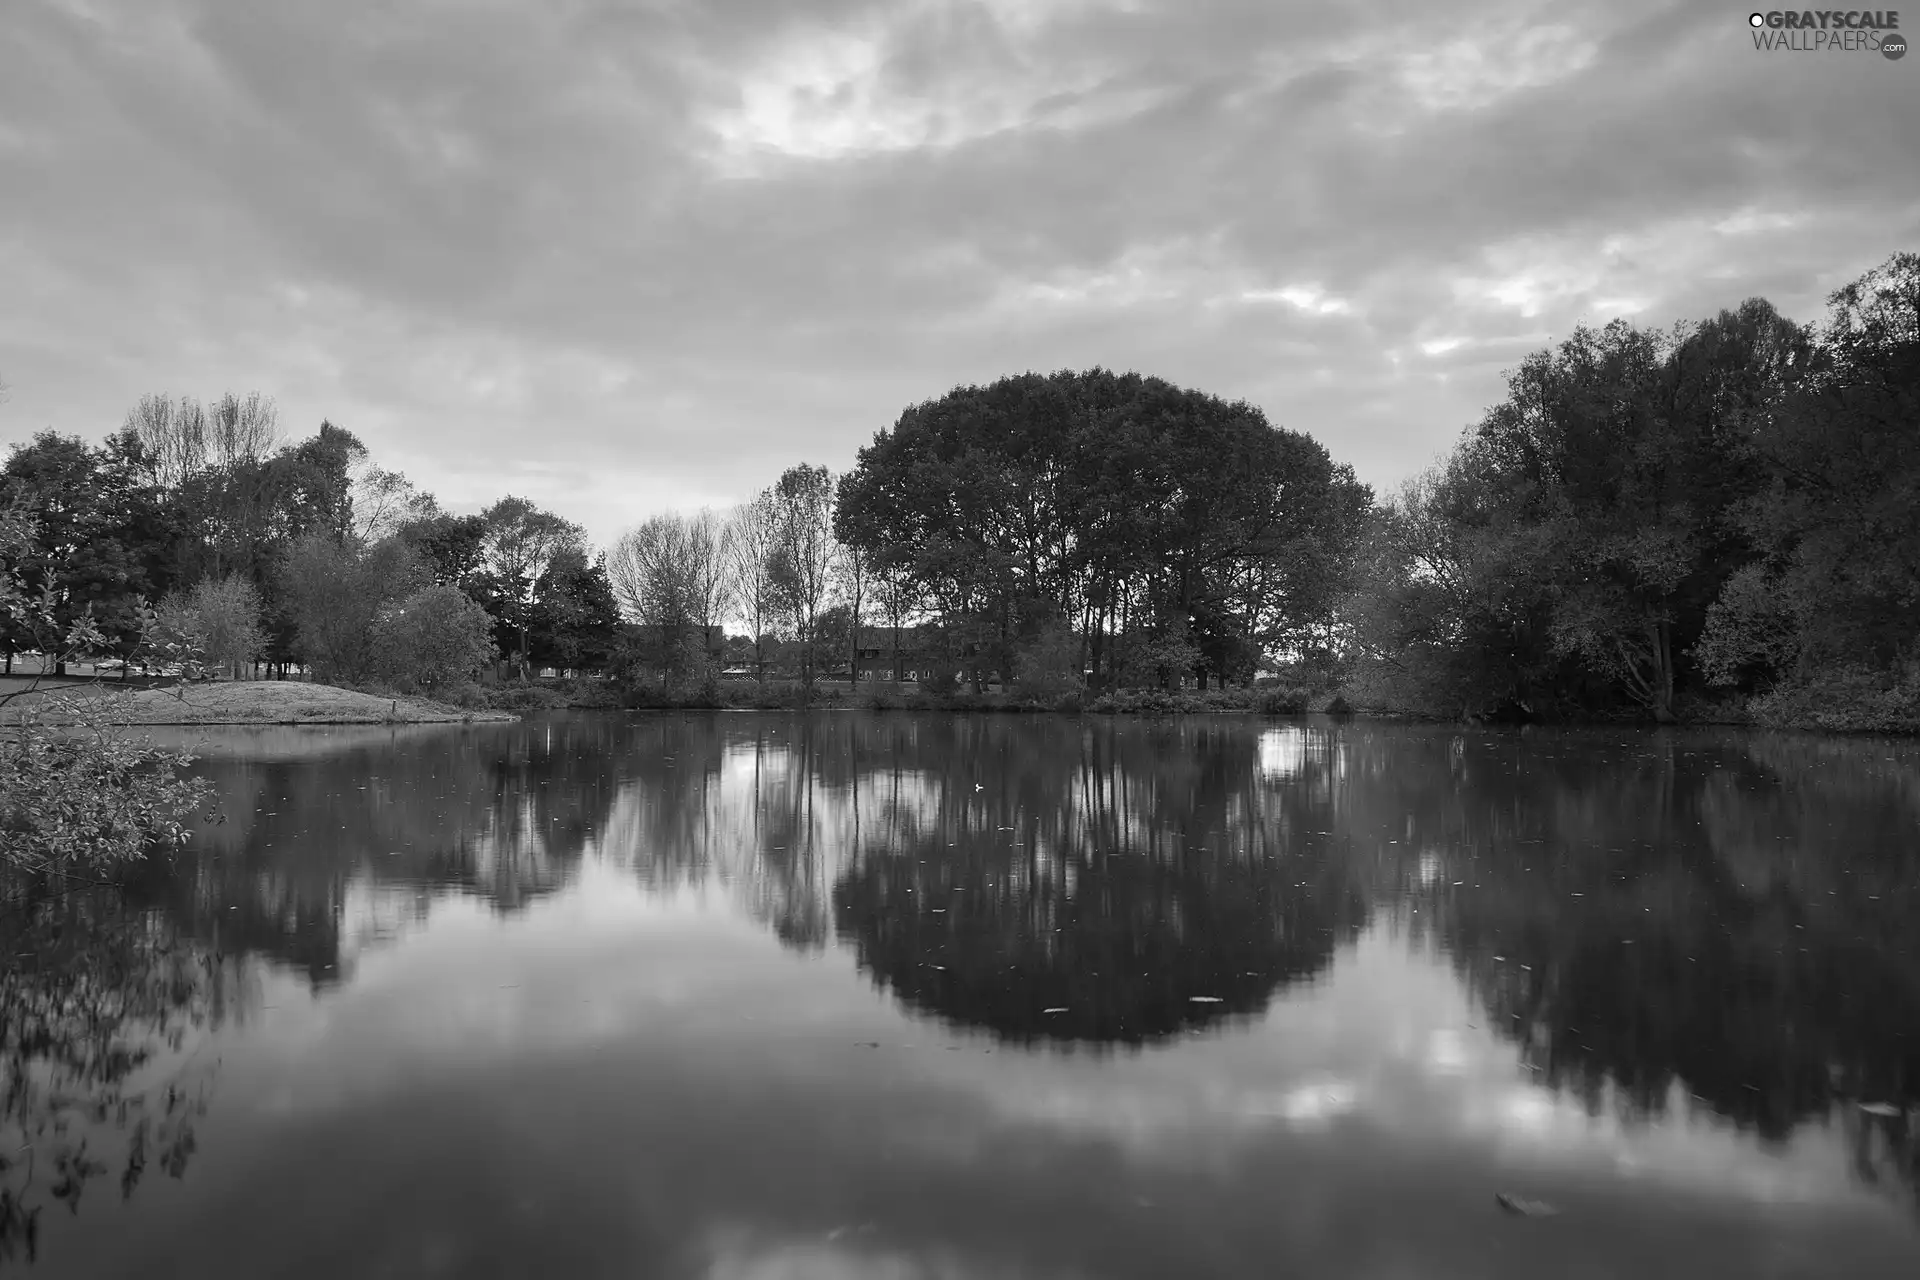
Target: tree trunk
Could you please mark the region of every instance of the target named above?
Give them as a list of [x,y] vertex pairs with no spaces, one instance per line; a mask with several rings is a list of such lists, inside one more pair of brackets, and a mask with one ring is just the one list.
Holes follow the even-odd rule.
[[1657,723],[1668,724],[1676,722],[1674,678],[1670,624],[1664,619],[1653,624],[1651,636],[1655,669],[1655,699],[1654,712]]

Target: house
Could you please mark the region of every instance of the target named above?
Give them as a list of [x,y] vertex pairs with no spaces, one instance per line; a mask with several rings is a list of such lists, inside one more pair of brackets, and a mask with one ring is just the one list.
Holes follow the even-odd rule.
[[[624,638],[643,659],[657,661],[666,652],[668,639],[675,640],[689,648],[697,648],[700,643],[701,629],[695,625],[668,629],[656,624],[627,624],[622,629]],[[717,625],[705,628],[706,638],[705,649],[711,661],[718,664],[724,661],[726,649],[726,638],[723,627]]]
[[856,645],[856,670],[860,680],[899,681],[917,681],[923,678],[933,654],[931,629],[923,626],[903,626],[898,633],[898,668],[897,672],[895,630],[889,626],[862,626],[859,630]]

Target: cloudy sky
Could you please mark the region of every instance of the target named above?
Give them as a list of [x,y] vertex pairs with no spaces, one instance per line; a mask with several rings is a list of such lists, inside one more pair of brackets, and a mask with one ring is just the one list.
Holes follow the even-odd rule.
[[1837,285],[1920,238],[1920,57],[1755,51],[1742,5],[1629,1],[1574,6],[1395,0],[1362,5],[1264,0],[286,0],[5,0],[0,26],[0,373],[0,442],[48,427],[99,438],[143,392],[273,394],[290,435],[332,418],[457,510],[519,492],[579,520],[601,541],[653,510],[737,501],[801,459],[839,467],[910,403],[1013,372],[1108,365],[1255,402],[1278,424],[1310,432],[1377,486],[1422,467],[1499,394],[1501,371],[1580,321],[1625,314],[1662,325],[1762,294],[1804,320]]

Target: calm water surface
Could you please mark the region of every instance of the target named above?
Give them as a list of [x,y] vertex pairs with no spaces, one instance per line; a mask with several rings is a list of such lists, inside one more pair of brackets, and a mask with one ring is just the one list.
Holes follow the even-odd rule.
[[[121,901],[76,892],[0,918],[5,1111],[0,1117],[0,1271],[44,1277],[886,1277],[1908,1277],[1920,1274],[1920,751],[1914,745],[1723,733],[1505,732],[1263,721],[719,714],[581,717],[446,729],[192,731],[227,817]],[[1534,1217],[1502,1209],[1501,1193],[1558,1211]]]

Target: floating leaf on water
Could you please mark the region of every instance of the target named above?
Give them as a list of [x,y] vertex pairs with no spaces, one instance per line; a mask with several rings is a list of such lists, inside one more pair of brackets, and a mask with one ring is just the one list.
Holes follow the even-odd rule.
[[1524,1198],[1505,1192],[1496,1192],[1495,1197],[1496,1201],[1503,1210],[1515,1215],[1531,1217],[1557,1216],[1562,1210],[1546,1202]]

